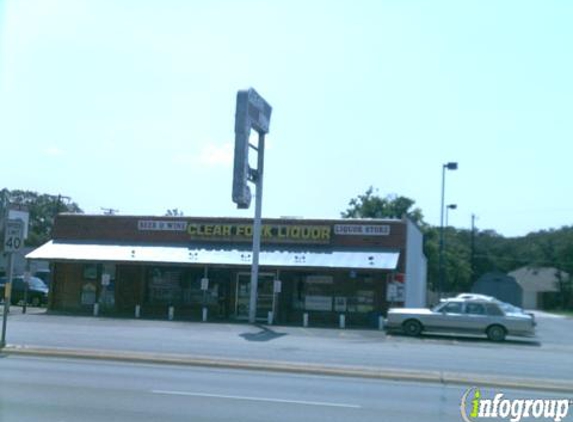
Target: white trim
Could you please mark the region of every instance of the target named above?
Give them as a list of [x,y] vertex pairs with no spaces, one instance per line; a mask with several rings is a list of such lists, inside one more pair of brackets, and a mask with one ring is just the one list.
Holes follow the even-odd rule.
[[[26,259],[37,260],[66,261],[129,262],[180,264],[227,265],[235,265],[246,266],[251,265],[252,253],[249,249],[224,248],[220,246],[208,249],[204,247],[166,246],[144,245],[139,244],[129,245],[107,244],[78,242],[72,243],[50,241],[26,255]],[[260,254],[259,260],[261,266],[274,267],[327,268],[389,270],[396,270],[400,253],[396,251],[378,252],[371,251],[321,250],[291,249],[286,250],[265,248]]]

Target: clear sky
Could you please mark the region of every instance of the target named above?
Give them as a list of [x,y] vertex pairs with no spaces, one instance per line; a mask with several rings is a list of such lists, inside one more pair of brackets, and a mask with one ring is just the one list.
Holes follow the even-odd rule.
[[573,198],[571,184],[573,122],[573,2],[567,0],[519,1],[300,0],[249,1],[135,0],[0,0],[0,187],[71,196],[86,212],[101,213],[101,207],[117,208],[121,214],[163,215],[167,209],[178,208],[188,216],[253,216],[253,210],[237,210],[231,199],[234,110],[237,90],[253,86],[273,107],[265,164],[263,216],[339,217],[349,200],[374,185],[380,195],[397,194],[413,198],[430,224],[439,225],[442,164],[457,160],[460,169],[446,173],[446,202],[459,205],[449,216],[450,225],[468,228],[475,213],[477,226],[511,236],[573,224]]

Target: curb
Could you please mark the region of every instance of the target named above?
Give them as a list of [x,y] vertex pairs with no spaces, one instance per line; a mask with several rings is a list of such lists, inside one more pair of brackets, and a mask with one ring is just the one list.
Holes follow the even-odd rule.
[[219,358],[173,354],[165,354],[125,351],[99,350],[56,348],[46,348],[31,346],[9,345],[0,350],[1,354],[8,355],[84,359],[150,364],[179,365],[215,368],[278,372],[328,376],[349,377],[384,380],[428,383],[450,385],[459,385],[467,387],[481,387],[505,389],[513,389],[568,393],[573,393],[573,382],[538,378],[502,377],[501,376],[437,371],[412,370],[389,368],[349,366],[333,366],[305,363],[277,361],[251,360]]

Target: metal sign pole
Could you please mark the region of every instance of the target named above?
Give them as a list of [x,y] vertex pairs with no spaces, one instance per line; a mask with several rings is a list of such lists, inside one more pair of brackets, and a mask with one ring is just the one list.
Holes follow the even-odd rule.
[[13,253],[8,253],[8,273],[7,282],[5,285],[5,297],[3,313],[2,329],[2,333],[0,341],[0,349],[6,347],[6,337],[7,319],[9,311],[10,304],[11,298],[11,291],[13,275]]
[[264,133],[259,132],[257,152],[258,155],[256,183],[255,210],[255,214],[253,228],[253,251],[251,271],[251,284],[249,310],[249,323],[255,323],[256,317],[257,302],[258,280],[259,261],[261,230],[262,201],[263,181],[264,153]]
[[[238,90],[235,120],[235,144],[232,199],[240,210],[249,208],[251,200],[251,193],[247,182],[252,182],[256,185],[255,214],[253,225],[253,243],[251,273],[251,281],[249,307],[249,323],[255,323],[257,306],[258,274],[261,231],[262,198],[263,182],[264,150],[264,135],[268,132],[272,108],[254,89]],[[249,147],[257,151],[257,170],[251,169],[248,161]],[[258,147],[249,144],[249,132],[254,128],[258,134]]]

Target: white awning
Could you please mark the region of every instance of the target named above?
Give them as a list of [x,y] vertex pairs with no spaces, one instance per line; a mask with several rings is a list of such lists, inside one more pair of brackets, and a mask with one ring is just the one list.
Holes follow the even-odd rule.
[[[74,242],[60,242],[50,241],[26,255],[26,259],[39,260],[62,261],[85,261],[149,263],[223,265],[250,265],[252,261],[252,253],[249,249],[200,247],[141,245],[142,244],[126,245]],[[395,270],[397,266],[400,252],[394,251],[375,252],[369,251],[348,251],[344,250],[324,251],[288,248],[284,249],[272,249],[266,247],[260,251],[259,260],[259,265],[271,267],[308,267],[362,269]]]

